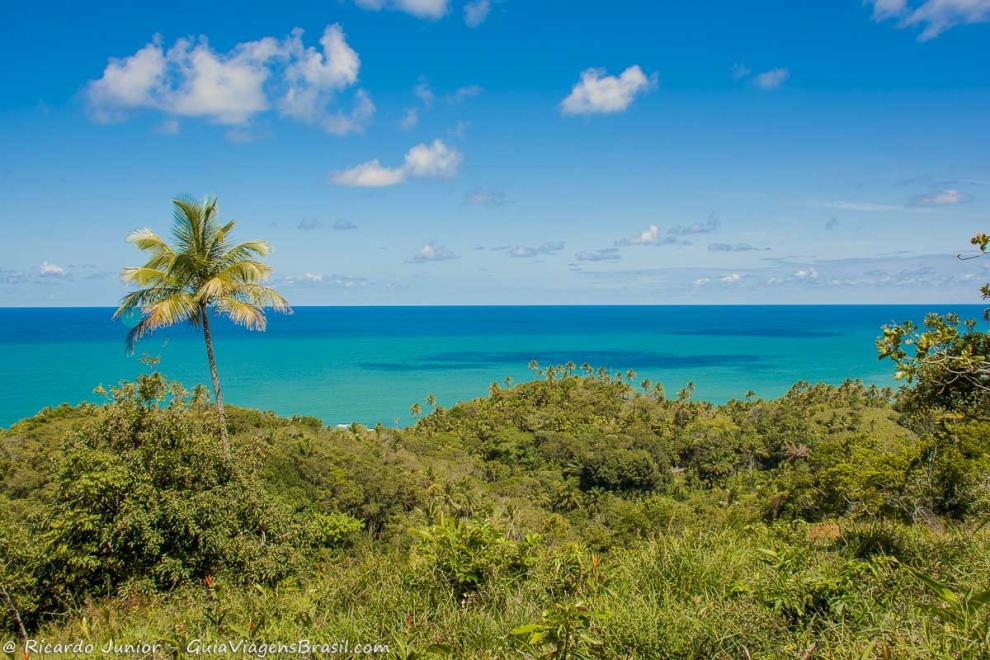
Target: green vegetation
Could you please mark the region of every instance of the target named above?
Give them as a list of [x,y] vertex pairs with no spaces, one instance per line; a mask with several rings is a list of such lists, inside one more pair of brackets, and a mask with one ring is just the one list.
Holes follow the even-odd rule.
[[822,657],[977,657],[988,652],[987,597],[989,550],[980,522],[988,511],[989,423],[957,416],[941,416],[936,426],[891,406],[891,392],[851,382],[838,386],[799,384],[778,401],[750,399],[717,406],[640,391],[620,375],[579,375],[566,366],[544,369],[538,381],[493,389],[488,397],[432,411],[407,429],[327,429],[317,421],[233,408],[227,411],[237,472],[227,471],[215,411],[201,391],[186,392],[154,372],[109,391],[106,405],[50,408],[2,433],[0,556],[5,557],[2,582],[31,634],[44,639],[145,639],[182,649],[189,640],[237,637],[271,641],[303,638],[384,643],[401,655],[593,657],[801,657],[811,651]]
[[[0,624],[14,635],[103,645],[110,640],[141,640],[162,645],[152,656],[180,655],[192,640],[314,641],[386,644],[394,657],[694,658],[982,658],[990,656],[990,420],[986,419],[988,342],[977,326],[949,316],[885,329],[877,345],[907,383],[898,393],[849,381],[837,386],[799,383],[777,401],[749,396],[720,405],[692,400],[690,387],[668,400],[662,387],[626,374],[569,365],[538,367],[533,382],[492,384],[488,396],[446,408],[429,395],[410,428],[327,428],[318,420],[230,407],[225,419],[200,388],[189,392],[154,371],[105,392],[106,404],[51,408],[0,432],[0,588],[5,611]],[[229,459],[220,432],[226,425],[231,437]]]

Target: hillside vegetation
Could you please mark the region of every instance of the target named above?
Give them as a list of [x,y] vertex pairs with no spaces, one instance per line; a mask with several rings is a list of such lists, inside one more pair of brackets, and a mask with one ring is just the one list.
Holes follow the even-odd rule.
[[248,639],[270,642],[303,639],[386,645],[398,657],[986,657],[990,548],[981,522],[987,514],[990,422],[932,409],[893,407],[893,393],[850,381],[839,386],[798,384],[777,401],[750,398],[720,405],[691,401],[687,390],[668,400],[660,387],[623,375],[566,366],[544,369],[533,383],[492,385],[489,396],[447,408],[435,406],[410,428],[326,428],[317,420],[227,407],[232,458],[221,447],[216,411],[200,390],[188,392],[154,372],[108,391],[106,405],[50,408],[2,432],[0,450],[0,554],[8,602],[2,626],[17,635],[15,610],[29,637],[48,641],[157,640],[154,656],[178,656],[191,640]]

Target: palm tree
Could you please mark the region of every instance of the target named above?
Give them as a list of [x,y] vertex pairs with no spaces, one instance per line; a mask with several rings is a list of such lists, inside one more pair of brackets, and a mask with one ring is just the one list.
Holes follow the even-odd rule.
[[273,289],[262,285],[272,271],[271,266],[258,260],[269,252],[269,245],[261,240],[235,244],[228,239],[235,221],[221,224],[217,216],[217,198],[211,197],[200,203],[183,198],[173,200],[174,224],[172,230],[174,246],[167,243],[148,228],[137,230],[126,239],[150,256],[144,266],[122,269],[122,280],[140,287],[123,297],[114,318],[134,309],[140,310],[141,318],[127,335],[127,350],[132,353],[138,341],[159,328],[185,323],[202,328],[215,395],[223,448],[229,459],[230,454],[221,388],[217,370],[208,312],[224,316],[249,329],[263,331],[266,327],[265,307],[288,313],[291,309],[283,296]]

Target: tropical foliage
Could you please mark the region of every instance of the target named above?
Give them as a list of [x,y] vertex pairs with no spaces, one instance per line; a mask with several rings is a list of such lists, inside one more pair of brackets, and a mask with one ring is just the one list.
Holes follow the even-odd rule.
[[534,382],[493,388],[488,397],[433,410],[407,429],[326,428],[316,420],[231,408],[228,419],[238,471],[228,472],[217,436],[218,417],[201,392],[184,390],[154,372],[108,391],[105,405],[47,409],[3,432],[0,459],[0,556],[9,557],[0,578],[27,627],[37,636],[158,640],[176,650],[195,638],[340,639],[386,644],[399,656],[668,657],[800,657],[813,652],[835,657],[979,657],[989,651],[983,594],[990,585],[990,549],[982,522],[990,506],[990,430],[984,422],[958,416],[926,430],[892,392],[851,381],[838,386],[799,384],[777,401],[752,397],[718,406],[688,399],[671,400],[620,375],[563,366],[543,369]]

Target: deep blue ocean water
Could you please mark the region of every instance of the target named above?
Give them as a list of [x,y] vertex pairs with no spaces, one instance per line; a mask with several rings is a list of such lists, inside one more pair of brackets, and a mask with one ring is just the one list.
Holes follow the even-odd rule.
[[[214,322],[217,357],[226,402],[285,414],[313,415],[330,424],[355,422],[392,424],[409,421],[409,406],[433,392],[444,406],[487,393],[488,385],[509,375],[518,381],[534,377],[526,366],[532,358],[545,363],[585,362],[615,370],[635,369],[637,377],[662,382],[671,395],[690,380],[696,384],[695,397],[719,402],[743,396],[749,389],[764,397],[779,396],[798,380],[837,382],[850,377],[881,385],[892,384],[890,363],[877,361],[874,343],[883,323],[922,319],[926,311],[954,311],[978,318],[982,307],[858,306],[682,306],[548,307],[302,307],[290,316],[271,315],[268,332],[255,334],[221,321]],[[93,387],[133,377],[147,368],[138,361],[142,351],[159,358],[162,372],[189,385],[210,382],[201,333],[191,329],[171,329],[143,342],[136,355],[127,357],[124,350],[125,323],[111,320],[111,308],[0,309],[0,425],[6,426],[47,406],[95,399]]]

